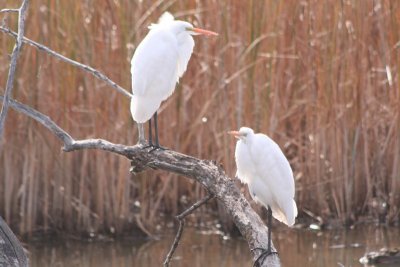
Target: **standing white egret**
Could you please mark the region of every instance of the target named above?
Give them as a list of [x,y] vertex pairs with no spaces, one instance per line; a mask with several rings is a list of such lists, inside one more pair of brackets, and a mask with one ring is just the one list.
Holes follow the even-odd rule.
[[[149,27],[150,31],[138,46],[131,60],[132,88],[133,96],[131,100],[130,108],[133,119],[138,123],[139,135],[139,143],[145,143],[143,124],[149,120],[149,146],[159,148],[157,117],[157,111],[162,101],[169,97],[174,91],[176,83],[186,70],[190,58],[193,51],[194,43],[192,35],[217,35],[217,33],[193,27],[193,25],[187,22],[176,20],[170,13],[166,12],[160,17],[158,24],[153,24]],[[154,114],[155,138],[155,145],[152,144],[151,118]]]
[[235,151],[235,159],[237,167],[237,177],[244,183],[248,184],[249,191],[253,199],[267,208],[268,214],[268,249],[260,255],[256,262],[263,256],[267,256],[272,253],[271,248],[271,216],[283,223],[289,226],[293,226],[298,212],[296,203],[294,199],[295,189],[293,174],[289,163],[279,146],[271,139],[266,135],[260,133],[256,134],[251,128],[241,127],[239,131],[232,131],[227,132],[238,139]]

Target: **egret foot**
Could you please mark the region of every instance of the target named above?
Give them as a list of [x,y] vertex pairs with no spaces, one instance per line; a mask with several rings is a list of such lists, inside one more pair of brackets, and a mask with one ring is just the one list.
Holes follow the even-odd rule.
[[267,249],[261,248],[255,248],[250,251],[259,250],[263,251],[262,252],[255,261],[253,265],[253,267],[256,267],[261,266],[261,265],[265,259],[267,257],[273,254],[278,254],[277,251],[271,251],[271,248]]
[[143,147],[143,149],[146,149],[151,148],[149,152],[150,153],[154,151],[159,149],[160,150],[168,150],[168,148],[163,147],[158,144],[154,144],[150,142],[148,144]]
[[153,144],[152,127],[151,119],[149,119],[149,140],[147,145],[142,148],[144,149],[151,148],[149,152],[150,153],[154,151],[159,149],[162,150],[167,150],[167,148],[165,148],[159,145],[158,130],[157,116],[157,112],[156,111],[153,117],[154,118],[155,136],[155,144]]
[[168,149],[159,145],[152,145],[151,147],[153,148],[148,152],[150,153],[156,150],[166,150]]

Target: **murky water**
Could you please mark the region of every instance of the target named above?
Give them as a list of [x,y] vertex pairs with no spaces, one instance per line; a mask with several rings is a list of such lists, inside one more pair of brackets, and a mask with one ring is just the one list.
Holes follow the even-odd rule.
[[[344,266],[348,267],[355,266],[362,266],[358,260],[366,251],[377,250],[383,247],[400,247],[400,229],[369,226],[363,226],[352,230],[328,231],[318,232],[310,230],[274,229],[273,240],[279,252],[284,267],[313,266]],[[147,267],[162,266],[163,259],[173,239],[172,235],[157,241],[147,241],[141,240],[133,241],[95,242],[70,241],[38,242],[29,242],[30,260],[32,267],[44,267],[48,266],[67,267],[81,266],[86,267],[126,267],[136,266]],[[219,234],[206,235],[194,229],[186,229],[181,243],[176,253],[171,265],[175,267],[191,266],[195,267],[206,266],[213,267],[252,266],[251,257],[246,243],[240,239],[230,239],[226,240]]]

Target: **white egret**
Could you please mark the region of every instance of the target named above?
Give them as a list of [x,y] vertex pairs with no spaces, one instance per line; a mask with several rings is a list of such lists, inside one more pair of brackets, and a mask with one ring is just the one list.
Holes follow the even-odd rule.
[[[150,31],[138,46],[131,60],[132,88],[133,96],[131,100],[130,108],[133,119],[138,123],[139,133],[139,143],[145,143],[143,124],[149,120],[149,146],[159,148],[157,117],[157,111],[162,101],[169,97],[174,91],[176,83],[186,70],[190,58],[193,51],[194,43],[192,35],[217,35],[217,33],[193,27],[193,25],[187,22],[176,20],[170,13],[165,12],[160,18],[157,24],[153,24],[149,27]],[[154,114],[155,138],[155,145],[152,144],[151,118]]]
[[239,131],[232,131],[227,132],[238,139],[235,151],[235,159],[237,167],[237,177],[244,183],[248,184],[249,191],[253,199],[267,208],[268,214],[268,249],[260,255],[256,262],[259,260],[262,255],[267,256],[272,253],[271,248],[271,216],[283,223],[289,226],[293,226],[298,212],[296,203],[294,199],[295,189],[293,174],[289,163],[279,146],[270,138],[266,135],[260,133],[256,134],[251,128],[241,127]]

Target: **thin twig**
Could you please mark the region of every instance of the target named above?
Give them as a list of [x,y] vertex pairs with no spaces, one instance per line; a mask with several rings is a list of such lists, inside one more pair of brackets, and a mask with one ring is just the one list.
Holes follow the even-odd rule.
[[189,215],[198,208],[209,200],[214,197],[214,196],[210,194],[198,201],[189,208],[180,214],[175,217],[179,220],[179,227],[177,232],[173,243],[171,246],[170,250],[167,255],[164,262],[164,266],[167,267],[169,266],[171,260],[174,253],[176,249],[179,244],[185,223],[185,217]]
[[0,114],[0,142],[1,144],[1,139],[5,122],[6,117],[8,112],[9,104],[9,100],[12,94],[13,87],[15,75],[17,60],[19,56],[22,45],[22,39],[24,35],[25,26],[25,22],[26,12],[29,4],[29,0],[24,0],[19,10],[18,25],[18,32],[16,35],[16,42],[12,52],[10,65],[4,96],[2,107]]
[[2,9],[1,8],[0,13],[18,13],[19,11],[19,9]]
[[[60,139],[64,144],[64,146],[68,146],[74,143],[74,139],[65,131],[61,128],[55,123],[47,116],[28,106],[18,102],[12,99],[9,100],[10,107],[17,111],[22,113],[31,118],[37,121],[47,128],[48,129]],[[0,100],[4,100],[4,96],[0,95]]]
[[[132,94],[127,91],[127,90],[120,86],[109,78],[106,75],[94,68],[74,60],[68,58],[56,52],[45,46],[25,37],[22,40],[23,42],[32,46],[51,55],[60,60],[70,64],[79,68],[91,74],[97,78],[105,82],[115,89],[119,92],[130,98],[132,97]],[[10,35],[15,38],[17,35],[15,32],[8,28],[0,25],[0,31]]]

